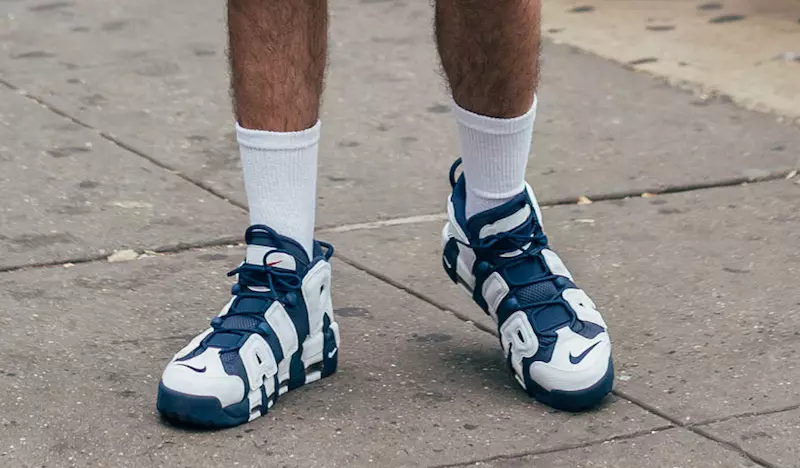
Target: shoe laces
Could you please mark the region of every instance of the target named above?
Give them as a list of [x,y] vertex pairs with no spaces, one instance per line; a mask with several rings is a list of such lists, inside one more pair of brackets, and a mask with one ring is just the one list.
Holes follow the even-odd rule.
[[[548,265],[541,255],[541,251],[549,247],[548,240],[540,226],[535,225],[532,233],[526,233],[515,230],[500,233],[484,238],[480,238],[469,244],[456,238],[456,242],[475,251],[477,257],[492,258],[490,270],[486,273],[487,277],[496,271],[506,268],[511,268],[526,261],[539,259],[544,265]],[[551,299],[535,301],[520,301],[519,305],[521,310],[526,310],[534,319],[537,314],[546,310],[550,305],[563,305],[570,318],[568,323],[571,328],[581,327],[581,323],[572,309],[566,304],[561,295],[568,285],[556,287],[556,280],[560,277],[551,273],[519,283],[508,283],[509,288],[516,292],[540,283],[551,282],[557,291]],[[459,157],[452,164],[449,173],[449,182],[454,189],[457,184],[456,173],[463,160]],[[555,341],[555,334],[541,334],[537,329],[537,335],[540,335],[540,341]],[[519,250],[519,254],[512,256],[502,255]]]
[[[471,246],[478,257],[490,256],[494,258],[491,270],[487,272],[487,276],[501,269],[508,269],[528,261],[539,261],[547,265],[541,253],[548,245],[547,237],[540,228],[535,227],[534,232],[530,234],[507,232],[499,233],[488,238],[480,239]],[[560,277],[552,272],[520,282],[508,283],[509,288],[514,291],[519,302],[519,309],[526,311],[532,319],[535,329],[536,316],[540,313],[546,313],[550,306],[561,305],[567,313],[569,319],[559,327],[567,325],[574,329],[581,327],[576,314],[565,302],[561,294],[568,287],[568,283],[559,286],[557,281]],[[532,289],[539,283],[550,283],[555,291],[550,299],[525,300],[521,292]],[[554,331],[546,332],[536,329],[541,344],[547,344],[556,340]],[[519,251],[515,256],[504,256],[502,251],[512,252]],[[505,248],[514,246],[516,249],[510,251]],[[504,247],[500,253],[497,252],[500,246]],[[507,282],[507,276],[503,275]]]
[[[213,331],[203,340],[204,345],[216,335],[225,334],[237,335],[239,339],[236,345],[223,347],[224,351],[232,351],[240,348],[251,334],[256,333],[265,337],[273,333],[264,316],[265,312],[271,304],[276,301],[288,308],[295,308],[299,299],[298,292],[302,286],[303,278],[298,272],[301,266],[305,269],[309,264],[294,256],[296,266],[295,270],[280,268],[269,264],[269,256],[279,253],[291,255],[288,251],[277,248],[265,253],[260,264],[243,263],[226,274],[230,277],[238,274],[238,282],[233,285],[231,292],[236,298],[225,315],[216,317],[210,321]],[[240,300],[249,298],[264,300],[268,306],[266,310],[238,310],[237,306]],[[318,241],[325,250],[323,255],[327,262],[333,255],[334,249],[332,245],[324,242]],[[232,326],[224,322],[233,317],[243,317],[251,320],[238,320],[237,323],[250,323],[250,326]]]

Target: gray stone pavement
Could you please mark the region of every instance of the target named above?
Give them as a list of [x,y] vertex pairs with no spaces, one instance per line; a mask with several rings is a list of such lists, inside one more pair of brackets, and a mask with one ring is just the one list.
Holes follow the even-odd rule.
[[[620,66],[563,46],[547,45],[531,181],[546,204],[544,224],[554,244],[610,322],[618,373],[616,391],[600,409],[580,416],[556,412],[528,400],[507,376],[491,323],[444,278],[439,263],[438,238],[447,186],[445,172],[457,150],[445,92],[437,79],[429,29],[432,12],[427,2],[348,0],[332,5],[332,55],[324,114],[319,210],[320,236],[337,245],[334,299],[343,337],[340,371],[335,376],[287,395],[269,416],[235,430],[192,432],[163,423],[154,411],[155,391],[162,366],[223,305],[230,284],[223,274],[240,260],[242,247],[233,245],[247,223],[226,88],[223,2],[189,1],[12,0],[0,3],[0,336],[0,467],[108,466],[421,466],[798,467],[800,327],[797,279],[800,268],[800,184],[783,176],[800,166],[800,130],[721,101],[692,96]],[[139,259],[109,263],[105,257],[121,249],[136,250]],[[579,195],[603,201],[576,206]],[[640,193],[678,192],[641,199]]]

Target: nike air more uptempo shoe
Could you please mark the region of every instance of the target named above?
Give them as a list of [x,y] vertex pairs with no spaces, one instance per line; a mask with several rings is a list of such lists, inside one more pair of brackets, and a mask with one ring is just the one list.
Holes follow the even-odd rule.
[[574,284],[572,276],[558,255],[550,249],[541,224],[541,211],[530,187],[503,205],[465,219],[465,179],[463,175],[456,182],[454,173],[460,163],[458,159],[451,169],[450,178],[453,191],[448,201],[449,221],[442,232],[444,268],[451,279],[462,286],[482,309],[496,321],[507,362],[518,383],[534,398],[557,409],[577,412],[595,406],[611,391],[613,384],[613,367],[610,341],[605,322],[586,293]]
[[309,261],[303,248],[293,240],[278,234],[267,226],[253,225],[246,232],[247,253],[245,262],[228,274],[239,279],[232,289],[232,298],[211,322],[211,327],[196,337],[172,359],[163,373],[158,392],[157,408],[166,418],[189,424],[213,427],[230,427],[252,420],[267,413],[281,394],[334,373],[338,362],[339,332],[333,315],[330,292],[332,245],[315,242],[313,259]]

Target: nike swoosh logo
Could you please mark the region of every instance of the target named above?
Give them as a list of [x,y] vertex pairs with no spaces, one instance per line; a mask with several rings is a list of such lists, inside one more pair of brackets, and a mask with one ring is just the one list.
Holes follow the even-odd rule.
[[277,260],[279,261],[268,262],[267,265],[268,266],[273,266],[277,265],[281,263],[281,260]]
[[327,354],[329,359],[331,358],[337,353],[338,349],[339,348],[335,348]]
[[196,368],[192,366],[187,364],[179,363],[179,365],[181,365],[193,370],[194,371],[199,373],[203,373],[206,372],[207,368],[205,365],[203,368]]
[[573,356],[571,352],[570,351],[569,358],[570,362],[574,365],[576,365],[580,363],[596,346],[600,344],[599,342],[594,344],[582,352],[581,354],[577,356]]

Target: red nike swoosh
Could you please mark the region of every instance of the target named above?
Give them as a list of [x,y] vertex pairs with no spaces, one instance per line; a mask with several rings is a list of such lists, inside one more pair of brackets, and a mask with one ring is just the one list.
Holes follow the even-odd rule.
[[282,262],[280,261],[276,261],[272,262],[268,262],[267,265],[270,266],[274,266]]

